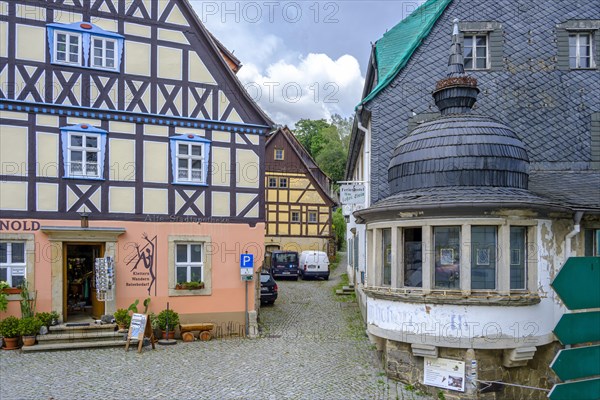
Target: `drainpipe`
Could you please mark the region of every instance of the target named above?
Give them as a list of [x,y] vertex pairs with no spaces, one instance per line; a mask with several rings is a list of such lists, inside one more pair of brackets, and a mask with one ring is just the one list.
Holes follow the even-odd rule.
[[571,252],[571,242],[572,238],[580,232],[580,222],[584,213],[582,212],[584,211],[576,211],[574,217],[574,229],[568,234],[567,234],[565,242],[566,249],[565,250],[565,262],[569,259]]
[[371,149],[370,137],[368,129],[362,125],[362,115],[363,107],[364,106],[360,105],[357,110],[358,129],[364,133],[364,146],[363,169],[363,180],[366,181],[365,190],[365,208],[370,205],[370,181],[371,183],[370,174],[371,174],[370,167],[370,147]]

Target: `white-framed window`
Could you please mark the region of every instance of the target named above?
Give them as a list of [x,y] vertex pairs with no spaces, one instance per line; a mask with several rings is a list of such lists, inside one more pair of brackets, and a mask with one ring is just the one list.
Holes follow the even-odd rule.
[[23,283],[26,277],[26,264],[25,249],[26,243],[18,241],[2,241],[0,244],[0,281],[5,281],[12,287],[18,287]]
[[92,49],[91,66],[95,68],[102,68],[115,69],[115,60],[117,48],[117,41],[114,39],[99,37],[92,37]]
[[583,69],[594,68],[594,60],[592,54],[592,43],[593,35],[589,32],[569,33],[569,67],[572,69]]
[[465,70],[477,70],[488,69],[489,67],[488,34],[465,34],[463,44],[464,66]]
[[277,160],[284,160],[284,150],[282,149],[275,149],[274,152],[274,159]]
[[101,139],[99,134],[90,134],[79,132],[69,132],[68,137],[67,153],[68,161],[67,159],[68,175],[71,177],[85,177],[96,178],[100,177],[99,162],[101,154]]
[[311,223],[317,223],[318,219],[317,216],[317,212],[308,212],[308,222]]
[[288,186],[288,182],[287,178],[280,178],[279,181],[279,187],[282,188],[287,188]]
[[182,283],[195,281],[198,282],[203,282],[203,243],[176,243],[175,248],[176,255],[175,256],[175,279],[176,283]]
[[291,217],[290,218],[291,222],[300,222],[300,212],[296,211],[292,211],[291,213]]
[[80,33],[56,30],[54,33],[54,62],[82,66],[82,36]]
[[268,187],[271,188],[277,188],[277,178],[271,177],[269,178],[268,179]]
[[190,182],[203,183],[203,167],[204,159],[203,144],[190,142],[179,142],[177,145],[177,182]]

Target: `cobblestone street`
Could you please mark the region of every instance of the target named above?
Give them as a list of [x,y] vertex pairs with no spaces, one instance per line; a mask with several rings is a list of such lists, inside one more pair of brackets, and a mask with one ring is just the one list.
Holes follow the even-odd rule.
[[28,354],[6,351],[0,352],[0,396],[2,400],[19,399],[248,399],[419,399],[414,393],[403,390],[403,385],[386,379],[378,363],[375,351],[364,334],[358,309],[355,303],[334,298],[333,289],[340,281],[343,268],[339,267],[332,275],[329,281],[278,281],[280,295],[274,306],[263,306],[260,316],[261,337],[257,339],[220,339],[207,342],[179,343],[175,346],[158,346],[154,352],[147,346],[141,354],[121,349],[107,349]]

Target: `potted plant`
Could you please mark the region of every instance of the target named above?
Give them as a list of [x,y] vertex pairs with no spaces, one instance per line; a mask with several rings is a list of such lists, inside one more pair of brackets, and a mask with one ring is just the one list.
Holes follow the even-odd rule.
[[3,281],[0,281],[0,311],[6,311],[8,306],[8,295],[7,291],[10,287],[7,282]]
[[19,327],[19,319],[13,316],[9,316],[0,322],[0,334],[4,339],[5,346],[4,349],[9,350],[18,349]]
[[167,338],[166,332],[167,330],[167,319],[168,321],[168,325],[169,335],[168,339],[174,339],[175,328],[179,323],[179,314],[173,310],[167,309],[169,310],[163,310],[158,314],[156,318],[158,325],[163,332],[163,338]]
[[25,317],[18,322],[19,332],[23,339],[24,346],[30,346],[34,345],[36,340],[36,336],[40,329],[43,325],[42,321],[35,317]]
[[188,282],[178,283],[175,288],[177,290],[197,290],[204,289],[205,286],[203,282],[199,281],[192,281]]
[[115,322],[116,322],[118,326],[120,331],[122,331],[128,329],[131,322],[131,317],[129,314],[129,310],[127,310],[122,308],[117,310],[116,310],[114,314]]

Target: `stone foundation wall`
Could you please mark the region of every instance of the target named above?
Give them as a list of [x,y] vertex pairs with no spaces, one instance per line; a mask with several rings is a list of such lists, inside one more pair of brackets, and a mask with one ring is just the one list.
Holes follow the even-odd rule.
[[[490,387],[490,391],[482,390],[486,384],[479,384],[477,388],[473,386],[472,381],[474,371],[478,380],[498,381],[546,389],[550,389],[557,381],[555,374],[550,370],[549,366],[555,355],[561,347],[557,342],[543,346],[538,346],[533,359],[528,361],[527,365],[519,367],[503,367],[504,350],[483,350],[444,348],[438,348],[438,357],[464,361],[466,377],[465,392],[452,391],[423,385],[424,363],[424,358],[414,356],[410,344],[386,340],[382,349],[382,360],[388,377],[411,385],[418,390],[429,394],[437,398],[439,391],[443,392],[445,399],[478,400],[524,399],[541,400],[547,399],[548,392],[544,391],[503,385],[497,385]],[[472,360],[476,361],[477,367],[476,371],[471,370]]]

